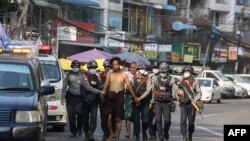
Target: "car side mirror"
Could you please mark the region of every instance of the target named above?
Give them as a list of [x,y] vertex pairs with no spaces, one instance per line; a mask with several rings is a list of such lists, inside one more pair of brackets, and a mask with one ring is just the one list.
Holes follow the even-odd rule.
[[42,86],[41,89],[41,95],[50,95],[55,93],[55,87],[53,86]]
[[41,83],[41,95],[48,95],[56,93],[55,92],[55,87],[54,86],[50,86],[50,81],[46,79],[47,80],[43,80]]

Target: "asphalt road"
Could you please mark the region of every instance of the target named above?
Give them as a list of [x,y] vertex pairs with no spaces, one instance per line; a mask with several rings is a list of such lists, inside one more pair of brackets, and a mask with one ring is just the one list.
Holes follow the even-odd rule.
[[[203,113],[203,119],[201,115],[197,114],[196,119],[196,130],[194,134],[193,141],[223,141],[223,126],[229,124],[250,124],[250,118],[249,120],[250,114],[250,99],[223,99],[222,103],[220,104],[215,103],[211,104],[205,104],[205,110]],[[84,136],[79,136],[75,138],[70,138],[69,135],[70,133],[68,127],[65,127],[65,132],[54,132],[49,126],[48,131],[46,138],[46,141],[59,141],[57,140],[64,141],[84,141]],[[169,141],[181,141],[182,139],[180,133],[179,120],[180,116],[177,108],[176,112],[172,114],[172,124],[170,128],[170,137]],[[100,118],[98,118],[98,126],[95,135],[96,140],[101,141],[102,136],[102,132],[100,126]],[[121,137],[121,141],[130,141],[124,138],[125,132],[125,124],[123,123],[122,133]]]

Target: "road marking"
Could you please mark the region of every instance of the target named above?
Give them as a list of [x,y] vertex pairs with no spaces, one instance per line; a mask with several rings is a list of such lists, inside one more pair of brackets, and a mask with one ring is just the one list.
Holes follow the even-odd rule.
[[207,132],[220,137],[223,137],[223,134],[212,130],[208,128],[201,126],[200,126],[196,124],[196,127]]

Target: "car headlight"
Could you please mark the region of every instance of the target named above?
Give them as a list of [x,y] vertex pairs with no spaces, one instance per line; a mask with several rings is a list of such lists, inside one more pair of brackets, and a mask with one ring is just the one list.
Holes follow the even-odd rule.
[[17,110],[16,115],[15,121],[18,123],[30,123],[39,122],[41,121],[40,114],[38,111],[18,111]]
[[52,101],[61,100],[61,89],[57,89],[56,91],[55,89],[55,93],[51,95],[48,95],[47,97],[47,101]]

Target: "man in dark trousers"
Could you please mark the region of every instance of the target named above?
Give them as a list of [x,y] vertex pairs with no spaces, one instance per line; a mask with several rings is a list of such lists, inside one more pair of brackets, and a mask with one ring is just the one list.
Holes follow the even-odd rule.
[[[181,128],[181,133],[183,136],[183,141],[192,141],[192,135],[195,129],[194,123],[195,121],[196,111],[192,104],[193,102],[194,104],[201,99],[201,90],[200,86],[198,82],[193,76],[194,70],[192,66],[185,66],[183,69],[183,79],[181,80],[181,84],[186,87],[189,92],[192,96],[193,97],[193,101],[189,98],[187,94],[181,89],[179,90],[179,94],[177,95],[177,99],[179,102],[179,104],[181,112],[180,116],[181,116],[180,126]],[[188,129],[187,128],[187,119],[188,121]],[[187,136],[187,131],[188,131],[188,135]]]
[[[107,101],[107,97],[105,97],[107,96],[103,97],[101,102],[100,105],[101,122],[101,127],[104,134],[102,140],[102,141],[106,141],[107,137],[108,137],[108,133],[107,122],[108,115],[106,115],[104,111],[105,111],[105,104]],[[99,75],[102,82],[102,89],[105,82],[107,75],[108,71],[109,73],[111,69],[110,59],[107,59],[103,62],[104,72],[101,72]],[[115,119],[113,116],[112,118],[113,132],[115,133],[116,124],[115,123]],[[108,92],[107,90],[106,94]]]
[[[163,141],[164,139],[167,140],[169,139],[169,130],[171,123],[171,114],[170,107],[173,101],[173,98],[174,88],[177,88],[176,83],[175,84],[176,79],[171,77],[168,73],[170,68],[169,69],[169,65],[166,63],[164,62],[160,64],[159,68],[160,74],[155,83],[155,85],[153,89],[154,90],[153,95],[153,100],[155,104],[155,114],[156,120],[157,130],[159,141]],[[163,123],[162,121],[162,116],[164,121]],[[161,124],[164,123],[164,125]]]
[[[97,124],[97,115],[98,107],[101,101],[100,96],[90,91],[85,91],[83,95],[84,99],[83,100],[83,107],[85,107],[83,113],[83,127],[85,135],[85,140],[88,141],[93,141],[95,140],[93,135],[95,131]],[[97,89],[101,89],[101,81],[97,74],[97,70],[96,70],[98,67],[97,62],[93,60],[90,60],[87,64],[88,72],[85,73],[85,77],[86,75],[91,86]]]
[[69,72],[64,79],[62,91],[62,97],[61,101],[62,105],[64,104],[66,99],[66,104],[69,121],[69,126],[71,134],[70,136],[72,137],[76,137],[78,133],[78,135],[82,135],[82,129],[83,125],[82,120],[83,122],[82,115],[82,104],[83,98],[82,94],[81,89],[85,89],[94,93],[99,94],[105,93],[92,87],[91,86],[88,81],[87,77],[80,72],[80,64],[77,60],[73,60],[71,64],[72,71]]
[[147,141],[148,139],[147,132],[149,117],[149,106],[151,99],[150,95],[144,96],[143,98],[141,97],[145,92],[147,89],[147,78],[148,78],[145,65],[141,64],[140,63],[137,67],[138,73],[137,77],[131,80],[131,85],[132,85],[134,90],[137,97],[140,97],[140,103],[138,104],[134,103],[133,105],[134,121],[133,119],[134,127],[135,140],[138,141],[140,141],[140,131],[142,131],[143,139],[143,141]]

